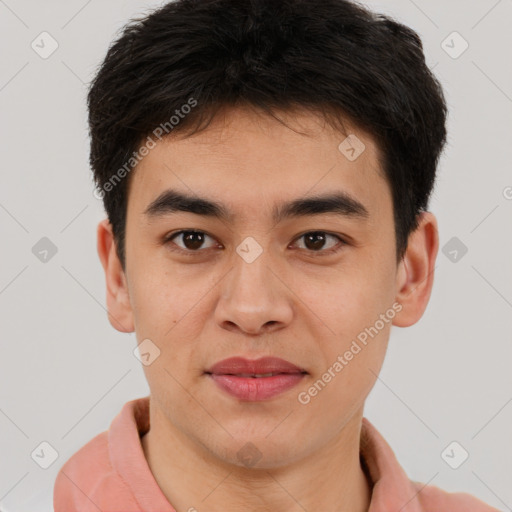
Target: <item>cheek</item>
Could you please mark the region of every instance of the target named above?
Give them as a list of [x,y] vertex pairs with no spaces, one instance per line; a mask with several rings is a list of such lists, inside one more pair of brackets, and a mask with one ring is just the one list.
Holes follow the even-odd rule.
[[394,294],[392,273],[380,262],[370,261],[366,262],[359,258],[357,263],[344,266],[340,265],[339,269],[318,279],[303,279],[302,283],[296,283],[300,290],[300,298],[305,307],[308,307],[325,326],[332,335],[344,338],[354,335],[359,330],[374,322],[391,306]]
[[134,270],[130,286],[130,300],[133,310],[136,324],[143,329],[149,329],[152,335],[164,339],[171,335],[168,329],[173,329],[175,325],[180,325],[190,314],[194,315],[194,308],[198,303],[205,292],[205,283],[167,263],[156,260],[152,262],[144,261],[144,256],[135,254],[137,261],[137,266]]
[[342,371],[331,368],[336,377],[332,379],[333,384],[329,386],[332,390],[337,389],[343,396],[343,389],[360,389],[362,393],[371,386],[375,378],[368,368],[377,373],[384,358],[392,320],[395,312],[392,308],[394,296],[392,273],[384,268],[384,260],[363,261],[359,259],[358,263],[332,274],[329,279],[323,280],[320,288],[317,283],[305,281],[300,294],[302,302],[310,308],[304,310],[304,314],[315,323],[314,335],[324,355],[322,359],[326,369],[333,366],[339,356],[347,355]]
[[160,350],[160,357],[150,366],[145,368],[148,380],[161,379],[166,381],[170,378],[161,367],[165,367],[182,382],[195,372],[202,362],[201,355],[198,351],[198,345],[208,312],[212,306],[205,293],[213,284],[186,275],[182,272],[171,272],[165,269],[152,268],[145,270],[141,269],[132,283],[131,294],[131,301],[133,309],[138,343],[146,339],[153,341]]

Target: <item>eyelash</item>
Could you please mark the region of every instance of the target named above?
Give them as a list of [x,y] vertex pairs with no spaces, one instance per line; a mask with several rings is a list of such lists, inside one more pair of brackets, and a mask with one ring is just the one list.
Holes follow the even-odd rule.
[[[164,238],[164,244],[168,246],[171,251],[177,252],[191,257],[208,250],[208,249],[189,250],[183,249],[172,242],[174,238],[185,233],[198,233],[206,235],[214,240],[214,237],[203,231],[191,229],[187,230],[182,230],[171,233]],[[315,230],[313,231],[308,231],[300,235],[294,239],[294,242],[309,234],[316,233],[324,234],[338,239],[340,243],[333,248],[326,250],[312,251],[314,250],[300,249],[311,253],[315,256],[325,256],[335,254],[342,250],[343,247],[349,244],[339,236],[325,231]]]

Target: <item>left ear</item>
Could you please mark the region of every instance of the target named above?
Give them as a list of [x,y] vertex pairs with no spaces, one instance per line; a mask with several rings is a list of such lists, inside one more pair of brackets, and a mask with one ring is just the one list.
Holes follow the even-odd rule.
[[430,212],[421,212],[418,227],[409,237],[407,250],[399,265],[397,276],[397,293],[395,300],[402,305],[402,309],[395,315],[392,324],[401,327],[407,327],[413,325],[422,317],[427,305],[432,291],[434,276],[434,268],[439,246],[439,237],[436,217]]

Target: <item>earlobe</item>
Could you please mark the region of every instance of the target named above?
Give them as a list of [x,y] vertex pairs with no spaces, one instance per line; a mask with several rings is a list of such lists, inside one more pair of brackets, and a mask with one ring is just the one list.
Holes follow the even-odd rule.
[[402,310],[394,317],[393,324],[400,327],[407,327],[416,323],[422,316],[427,306],[433,286],[435,263],[439,245],[437,221],[434,215],[430,212],[421,212],[418,228],[409,236],[408,246],[397,273],[397,294],[395,300],[402,305]]
[[97,249],[99,257],[105,273],[106,285],[106,300],[107,304],[108,318],[112,326],[118,331],[129,333],[134,331],[133,314],[129,298],[127,283],[125,274],[123,270],[117,254],[115,241],[112,230],[112,227],[108,219],[105,219],[98,224],[97,231]]

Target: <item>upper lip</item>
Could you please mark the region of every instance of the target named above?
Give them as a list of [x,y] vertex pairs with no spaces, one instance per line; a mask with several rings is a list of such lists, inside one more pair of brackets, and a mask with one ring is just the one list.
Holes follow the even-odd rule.
[[208,369],[205,373],[218,374],[230,374],[234,375],[241,374],[255,374],[278,373],[308,373],[303,369],[283,359],[275,357],[268,356],[253,360],[240,357],[232,357],[218,362]]

